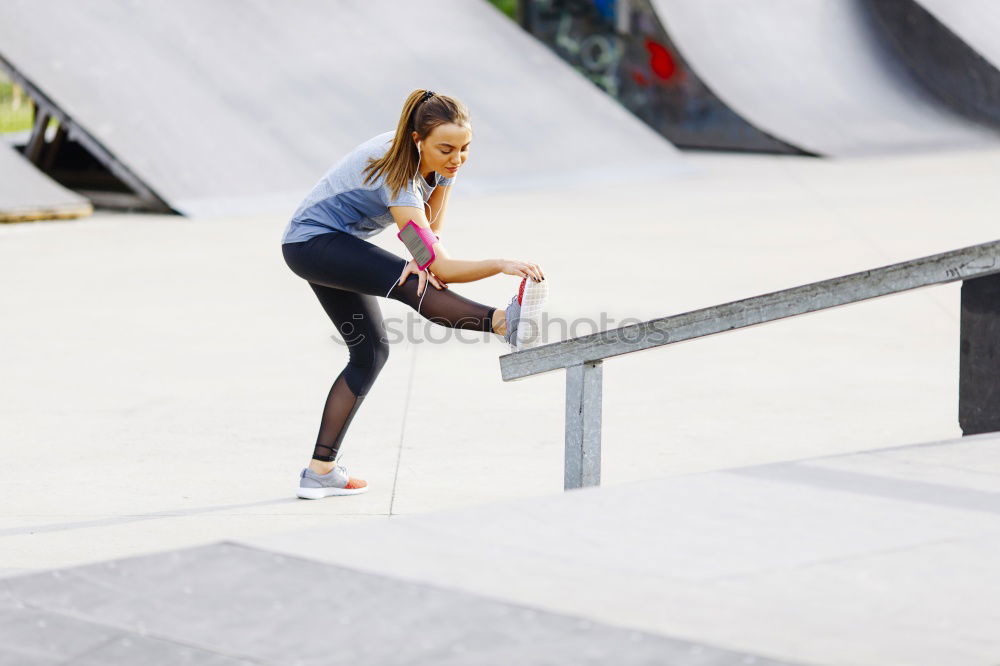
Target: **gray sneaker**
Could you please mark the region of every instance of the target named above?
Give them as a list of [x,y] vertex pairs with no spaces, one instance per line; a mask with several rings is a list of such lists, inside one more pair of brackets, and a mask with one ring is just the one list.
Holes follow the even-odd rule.
[[366,481],[350,477],[346,467],[338,463],[330,472],[324,475],[318,474],[307,467],[303,469],[300,475],[300,482],[297,494],[299,498],[308,499],[317,499],[334,495],[347,495],[363,493],[368,490]]
[[514,351],[518,351],[541,345],[541,318],[548,292],[548,284],[546,280],[538,282],[526,277],[521,282],[517,292],[505,308],[506,322],[506,331],[504,338]]

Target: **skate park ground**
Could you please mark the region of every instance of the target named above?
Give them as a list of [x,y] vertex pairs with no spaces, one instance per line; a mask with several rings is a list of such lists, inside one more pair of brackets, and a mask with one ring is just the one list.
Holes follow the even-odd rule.
[[[88,219],[0,226],[1,305],[4,312],[0,485],[8,490],[0,515],[0,575],[16,575],[227,541],[304,554],[315,539],[357,536],[358,544],[399,544],[378,526],[413,518],[444,521],[457,510],[495,516],[505,505],[530,508],[588,497],[598,539],[605,526],[600,493],[639,493],[655,480],[674,479],[704,506],[724,496],[738,503],[746,490],[713,485],[725,471],[957,438],[959,283],[920,290],[611,360],[604,364],[602,488],[562,493],[564,373],[502,383],[497,358],[508,350],[496,336],[448,334],[396,302],[379,299],[390,328],[408,317],[418,324],[412,337],[393,341],[390,358],[346,436],[340,460],[372,486],[366,495],[309,502],[294,497],[298,472],[308,461],[323,401],[347,354],[310,289],[282,261],[279,244],[285,218],[200,219],[101,212]],[[467,197],[458,182],[441,235],[453,257],[531,259],[541,263],[550,282],[550,315],[574,324],[575,335],[715,304],[996,239],[998,150],[977,150],[824,161],[812,158],[688,154],[689,173],[667,181],[614,173],[606,183]],[[928,648],[919,624],[900,621],[895,632],[836,641],[840,653],[820,637],[845,627],[796,627],[792,612],[779,619],[792,629],[769,634],[744,618],[699,616],[637,619],[623,608],[644,603],[642,568],[630,579],[622,572],[619,603],[600,613],[595,599],[569,602],[558,585],[538,586],[533,593],[467,584],[474,592],[630,627],[811,663],[945,663],[982,663],[995,646],[984,624],[968,624]],[[956,534],[933,533],[927,522],[996,535],[996,511],[918,513],[889,499],[871,530],[901,537],[877,547],[903,551],[917,525],[930,530],[919,537],[944,544]],[[920,480],[996,497],[996,464],[972,471],[947,455],[997,456],[992,439],[940,447]],[[510,275],[450,287],[473,299],[503,307],[517,283]],[[956,552],[943,544],[932,560],[937,570],[963,571],[970,559],[995,582],[996,568],[982,552]],[[819,587],[795,561],[780,559],[773,567],[799,577],[782,583],[822,600],[837,592]],[[817,495],[779,484],[767,509],[810,505]],[[738,536],[718,526],[704,535],[704,550],[742,552]],[[368,551],[316,549],[362,569]],[[939,581],[922,589],[927,604],[944,601],[955,591]],[[757,545],[759,561],[797,546],[776,541]],[[383,573],[406,574],[388,553],[368,564]],[[411,576],[434,581],[429,556],[416,556]],[[400,255],[402,247],[389,229],[374,242]],[[647,504],[625,502],[646,525],[656,521]],[[986,623],[997,611],[972,602],[967,612]],[[695,585],[669,591],[694,608]],[[925,570],[902,554],[903,568],[917,580]],[[830,464],[856,470],[861,456]],[[956,576],[971,589],[985,579]],[[549,341],[568,336],[552,326]],[[856,522],[873,514],[858,506]],[[953,636],[969,638],[960,652]]]

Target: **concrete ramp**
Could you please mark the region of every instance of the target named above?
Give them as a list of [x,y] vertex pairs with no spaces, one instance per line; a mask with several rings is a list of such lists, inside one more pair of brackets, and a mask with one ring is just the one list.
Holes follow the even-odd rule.
[[687,0],[652,0],[665,28],[689,65],[721,100],[756,127],[799,148],[822,155],[843,156],[976,146],[997,141],[996,134],[948,112],[922,90],[892,53],[877,42],[868,12],[860,2],[845,0],[772,0],[756,3],[733,0],[694,2]]
[[0,222],[6,222],[62,218],[72,218],[90,215],[94,210],[87,199],[68,190],[46,176],[9,144],[0,140]]
[[987,0],[970,0],[959,2],[946,0],[866,0],[886,37],[917,78],[946,105],[974,120],[1000,128],[1000,43],[996,36],[1000,31],[1000,4]]
[[[65,113],[119,170],[132,175],[173,208],[187,214],[289,213],[325,170],[353,146],[378,133],[395,128],[404,98],[414,89],[425,88],[456,96],[470,105],[475,139],[461,184],[469,188],[513,188],[577,178],[626,179],[635,169],[676,169],[676,149],[483,0],[440,0],[432,6],[388,0],[307,0],[291,3],[186,0],[138,4],[124,0],[14,0],[0,4],[0,56],[14,73]],[[432,15],[434,35],[426,32]]]
[[919,4],[959,37],[995,67],[1000,67],[1000,41],[997,37],[1000,32],[1000,5],[993,0],[964,0],[957,2],[950,0],[919,0]]

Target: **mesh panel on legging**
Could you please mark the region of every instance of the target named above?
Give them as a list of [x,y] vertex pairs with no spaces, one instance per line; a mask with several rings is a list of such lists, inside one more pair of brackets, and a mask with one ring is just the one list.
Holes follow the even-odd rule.
[[330,462],[335,461],[342,441],[355,414],[366,396],[355,396],[351,391],[346,380],[346,368],[337,378],[331,388],[327,398],[317,439],[314,449],[313,459]]
[[409,275],[403,285],[398,285],[398,279],[394,282],[387,293],[387,297],[407,304],[432,322],[448,327],[486,332],[492,332],[492,316],[495,308],[477,302],[457,294],[449,288],[438,289],[427,280],[423,294],[417,295],[419,280],[417,275]]

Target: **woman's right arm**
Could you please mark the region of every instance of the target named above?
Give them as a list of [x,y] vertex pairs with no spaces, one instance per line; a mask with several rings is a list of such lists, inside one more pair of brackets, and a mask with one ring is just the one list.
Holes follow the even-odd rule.
[[500,259],[470,260],[461,260],[450,257],[441,242],[439,241],[433,244],[435,259],[428,267],[434,275],[439,276],[445,283],[458,283],[475,281],[501,273],[504,261]]
[[[502,259],[462,260],[450,257],[441,242],[439,241],[433,244],[435,259],[428,267],[432,273],[446,283],[458,283],[475,281],[501,273],[544,279],[540,267],[533,263]],[[420,227],[430,229],[424,212],[416,207],[400,206],[391,206],[389,209],[400,231],[411,220]]]

